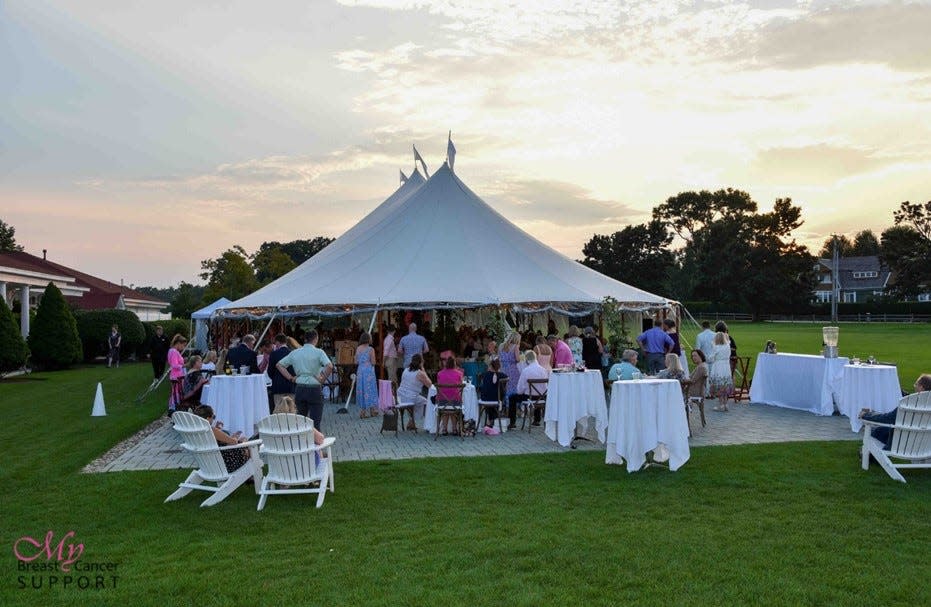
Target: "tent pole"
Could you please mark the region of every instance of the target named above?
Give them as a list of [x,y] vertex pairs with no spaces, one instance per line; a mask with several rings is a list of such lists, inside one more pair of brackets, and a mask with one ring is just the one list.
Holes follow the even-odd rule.
[[265,327],[261,334],[256,341],[256,347],[261,344],[262,340],[268,331],[275,319],[278,311],[274,311],[268,323]]
[[[352,397],[357,378],[357,374],[355,372],[351,377],[351,383],[350,388],[347,394],[346,404],[337,410],[337,414],[348,414],[348,405]],[[374,325],[379,313],[379,308],[377,305],[375,310],[373,313],[368,332],[370,336]]]

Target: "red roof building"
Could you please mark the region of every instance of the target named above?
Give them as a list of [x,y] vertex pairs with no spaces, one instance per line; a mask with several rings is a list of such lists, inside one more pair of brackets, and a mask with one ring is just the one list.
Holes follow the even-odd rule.
[[[14,292],[18,289],[21,312],[36,304],[47,284],[51,282],[58,287],[69,302],[79,309],[87,310],[102,309],[125,309],[134,312],[142,320],[159,320],[171,317],[167,312],[169,303],[141,292],[90,275],[57,263],[21,251],[0,253],[0,294],[9,306],[14,297]],[[21,328],[24,335],[28,335],[28,314],[21,314],[23,318]]]

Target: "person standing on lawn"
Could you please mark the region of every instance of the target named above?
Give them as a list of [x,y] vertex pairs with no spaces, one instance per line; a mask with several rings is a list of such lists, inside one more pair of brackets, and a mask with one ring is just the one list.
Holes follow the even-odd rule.
[[169,343],[168,339],[161,325],[155,326],[155,332],[151,339],[149,348],[154,380],[156,381],[160,379],[164,373],[166,365]]
[[114,362],[117,369],[119,366],[121,338],[118,326],[114,324],[111,329],[111,333],[108,339],[109,348],[108,359],[108,367],[109,369]]

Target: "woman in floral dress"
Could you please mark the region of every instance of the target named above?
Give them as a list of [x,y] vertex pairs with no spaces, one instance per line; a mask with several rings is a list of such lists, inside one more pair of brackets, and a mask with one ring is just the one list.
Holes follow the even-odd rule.
[[374,350],[371,346],[371,337],[369,333],[365,332],[360,335],[359,342],[355,355],[355,360],[357,364],[356,381],[357,392],[356,401],[360,411],[360,418],[373,417],[378,415],[378,393],[376,377],[374,367],[376,355]]

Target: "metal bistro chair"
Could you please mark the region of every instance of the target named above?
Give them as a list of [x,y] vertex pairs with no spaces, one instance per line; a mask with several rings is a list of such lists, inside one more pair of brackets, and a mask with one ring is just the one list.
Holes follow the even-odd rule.
[[325,379],[321,386],[325,396],[332,403],[339,402],[340,387],[343,381],[343,375],[342,370],[339,365],[334,365],[330,374]]
[[[436,432],[434,438],[435,442],[440,434],[440,421],[443,416],[452,416],[455,421],[461,441],[464,437],[464,415],[462,402],[465,383],[459,383],[457,384],[436,384],[437,391],[436,402]],[[441,395],[444,390],[456,390],[458,394],[458,401],[445,398]]]
[[497,419],[500,433],[504,431],[502,418],[506,413],[506,404],[505,400],[509,378],[505,377],[502,380],[500,377],[497,383],[498,387],[498,400],[488,401],[479,399],[478,402],[479,411],[478,428],[482,428],[482,417],[484,414],[486,422],[488,418],[488,409],[494,409],[497,413]]
[[521,428],[522,430],[526,424],[529,434],[533,426],[532,420],[528,426],[527,421],[538,409],[540,412],[541,420],[545,417],[546,399],[548,383],[548,379],[527,379],[528,393],[527,398],[524,402],[525,410],[525,415],[523,419]]

